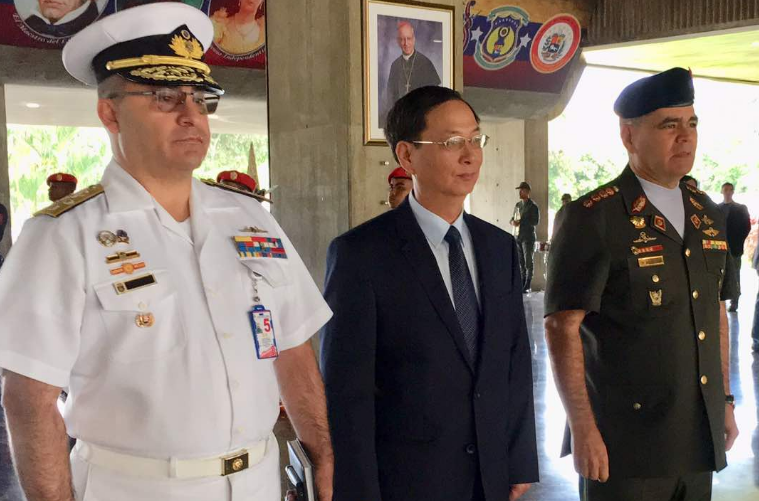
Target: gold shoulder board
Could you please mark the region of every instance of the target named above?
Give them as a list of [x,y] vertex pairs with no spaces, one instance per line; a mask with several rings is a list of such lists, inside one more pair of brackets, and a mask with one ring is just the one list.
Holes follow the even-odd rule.
[[42,216],[48,216],[56,218],[64,213],[85,202],[96,197],[104,192],[102,185],[96,184],[69,195],[61,199],[49,206],[35,213],[33,217]]
[[268,202],[273,204],[272,200],[260,195],[233,187],[222,183],[219,183],[211,179],[200,179],[203,183],[209,186],[220,188],[224,190],[232,192],[253,198],[261,202]]

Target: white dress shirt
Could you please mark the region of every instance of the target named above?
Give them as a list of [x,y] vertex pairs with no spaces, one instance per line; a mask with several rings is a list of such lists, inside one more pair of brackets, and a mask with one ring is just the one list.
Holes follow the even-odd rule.
[[[106,449],[139,457],[192,459],[221,455],[269,437],[279,412],[279,392],[272,359],[258,359],[247,312],[254,306],[253,277],[259,276],[258,292],[262,303],[272,314],[277,346],[281,352],[306,342],[332,315],[295,249],[272,216],[251,198],[192,181],[191,218],[181,224],[172,218],[134,178],[112,161],[102,178],[104,193],[55,218],[40,215],[28,221],[0,273],[0,367],[52,385],[69,388],[64,417],[69,435]],[[270,447],[262,463],[235,475],[194,480],[146,480],[128,477],[87,464],[72,454],[74,482],[88,501],[251,499],[271,501],[281,500],[277,447]],[[281,238],[288,259],[239,257],[232,237],[248,235],[248,226],[267,230],[257,236]],[[130,274],[112,275],[106,256],[126,250],[136,250],[145,267]],[[118,295],[113,284],[150,273],[157,284]],[[125,230],[131,242],[107,247],[98,242],[98,232]],[[135,316],[151,312],[156,322],[150,327],[138,327]]]
[[459,216],[452,225],[420,204],[412,192],[409,196],[410,205],[413,213],[425,236],[436,261],[451,300],[454,304],[449,261],[449,243],[444,239],[449,229],[453,225],[459,231],[466,261],[474,284],[475,292],[479,302],[479,281],[477,271],[477,266],[471,234],[464,220],[464,214],[463,209]]

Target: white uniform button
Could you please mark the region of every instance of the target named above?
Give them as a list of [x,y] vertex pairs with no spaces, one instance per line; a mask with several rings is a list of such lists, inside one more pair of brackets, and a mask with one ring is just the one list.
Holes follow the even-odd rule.
[[240,385],[238,381],[235,380],[231,380],[230,382],[230,386],[234,391],[234,389],[238,389]]
[[636,402],[636,403],[633,404],[633,408],[635,411],[639,411],[642,407],[642,405],[641,404]]
[[144,311],[147,309],[147,305],[146,303],[141,301],[141,302],[138,303],[138,310],[140,311]]
[[238,427],[234,429],[234,433],[237,435],[241,435],[244,431],[245,430],[241,427]]
[[214,289],[210,287],[206,287],[205,289],[208,297],[216,297],[216,293]]
[[233,336],[233,334],[227,332],[225,332],[221,334],[224,339],[231,339]]

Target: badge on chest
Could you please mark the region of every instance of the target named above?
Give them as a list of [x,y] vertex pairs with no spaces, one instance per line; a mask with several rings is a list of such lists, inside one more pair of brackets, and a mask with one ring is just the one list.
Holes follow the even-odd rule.
[[248,313],[249,322],[253,333],[256,349],[256,354],[258,359],[274,359],[278,357],[278,352],[271,311],[267,310],[263,305],[256,305]]

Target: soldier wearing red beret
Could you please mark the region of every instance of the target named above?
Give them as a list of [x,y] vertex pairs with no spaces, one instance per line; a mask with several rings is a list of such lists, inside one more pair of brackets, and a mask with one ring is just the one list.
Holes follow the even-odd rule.
[[223,171],[217,175],[217,182],[245,191],[253,193],[256,193],[257,182],[254,178],[244,173],[237,171]]
[[388,205],[393,209],[399,206],[406,198],[413,188],[413,183],[410,175],[402,167],[398,167],[392,171],[388,177],[389,188],[388,197]]
[[50,201],[55,202],[67,196],[76,191],[77,182],[77,178],[72,175],[65,173],[54,173],[47,178],[48,194]]

